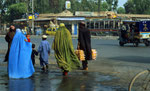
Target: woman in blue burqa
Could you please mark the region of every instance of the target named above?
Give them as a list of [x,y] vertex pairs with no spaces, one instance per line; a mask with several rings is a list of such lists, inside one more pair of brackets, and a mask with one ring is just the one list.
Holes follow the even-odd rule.
[[26,42],[25,40],[26,38],[20,30],[21,29],[17,29],[16,32],[15,36],[14,36],[10,50],[9,56],[8,71],[9,78],[27,78],[31,76],[32,76],[32,75],[35,71],[31,60],[32,44],[30,42]]

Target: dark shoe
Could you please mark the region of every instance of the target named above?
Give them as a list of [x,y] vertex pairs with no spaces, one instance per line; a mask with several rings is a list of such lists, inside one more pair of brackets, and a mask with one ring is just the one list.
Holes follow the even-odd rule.
[[3,62],[7,62],[8,60],[5,59]]
[[45,67],[42,67],[41,70],[45,71]]
[[86,67],[85,70],[88,71],[88,67]]
[[88,67],[84,68],[81,70],[85,70],[88,71]]
[[47,66],[49,65],[46,65],[46,69],[47,71],[49,67]]

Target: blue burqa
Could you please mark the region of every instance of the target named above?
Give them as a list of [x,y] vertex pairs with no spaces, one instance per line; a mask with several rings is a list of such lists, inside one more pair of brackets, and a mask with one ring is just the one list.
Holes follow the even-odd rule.
[[27,78],[31,76],[32,76],[32,75],[35,71],[32,63],[31,56],[32,48],[32,44],[28,42],[25,42],[26,37],[18,30],[17,32],[16,30],[16,33],[13,39],[10,50],[9,57],[8,70],[9,78]]

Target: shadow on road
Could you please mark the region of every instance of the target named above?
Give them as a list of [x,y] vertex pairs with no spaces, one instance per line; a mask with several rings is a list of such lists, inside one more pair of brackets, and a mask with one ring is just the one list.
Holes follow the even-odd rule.
[[[133,48],[131,47],[138,48],[136,47],[134,47],[136,46],[131,43],[129,44],[125,44],[124,46],[120,46],[119,43],[109,43],[111,44],[107,43],[100,43],[95,45],[108,46],[112,46],[110,47],[114,46],[124,48],[129,48],[127,47],[131,48],[129,47]],[[138,46],[139,49],[139,47],[142,48],[149,48],[142,44]]]
[[138,56],[121,56],[117,57],[112,57],[108,59],[121,61],[130,62],[143,63],[150,63],[150,57],[146,57]]
[[95,45],[107,46],[119,46],[116,44],[97,44]]

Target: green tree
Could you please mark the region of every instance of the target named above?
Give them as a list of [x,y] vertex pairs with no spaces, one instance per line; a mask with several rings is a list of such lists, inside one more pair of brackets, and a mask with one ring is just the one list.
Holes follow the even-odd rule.
[[136,13],[139,14],[150,14],[150,11],[149,13],[150,9],[150,4],[149,6],[150,0],[133,0],[135,8],[136,8]]
[[81,3],[81,10],[86,11],[90,11],[90,8],[92,8],[88,6],[89,4],[90,3],[86,0],[82,0]]
[[126,13],[131,14],[131,13],[134,14],[136,13],[136,8],[135,8],[133,0],[128,0],[124,5]]
[[[92,0],[82,0],[80,8],[80,11],[92,11],[90,12],[96,11],[97,13],[98,9],[98,2],[96,2]],[[100,4],[100,6],[101,6],[101,5]]]
[[111,11],[113,10],[114,11],[118,10],[117,9],[118,4],[118,0],[106,0],[106,1],[108,5],[108,10]]
[[98,9],[98,3],[97,3],[92,0],[90,1],[88,1],[87,6],[88,8],[89,6],[89,11],[93,12],[96,11],[97,13]]
[[50,11],[53,13],[59,13],[65,10],[65,1],[67,0],[50,0]]
[[113,5],[113,10],[116,11],[117,11],[118,4],[118,0],[114,0]]
[[111,11],[112,11],[113,0],[106,0],[106,1],[108,5],[108,10]]
[[69,0],[71,1],[71,10],[70,8],[71,12],[75,13],[75,11],[79,11],[80,9],[81,4],[77,1],[73,0]]
[[[44,0],[46,1],[40,0],[34,0],[34,12],[43,13],[49,12],[50,10],[49,0]],[[29,5],[29,9],[28,7],[30,14],[32,9],[31,7],[33,6]],[[48,8],[49,6],[49,10]]]
[[13,20],[22,18],[22,14],[23,15],[26,13],[27,9],[26,3],[18,3],[16,4],[12,4],[8,9],[7,13],[8,19],[11,21],[9,22],[13,22]]
[[59,0],[58,3],[58,7],[57,5],[58,9],[57,7],[55,13],[59,13],[65,10],[65,1],[67,0]]
[[119,7],[117,10],[117,13],[120,14],[125,14],[125,9],[123,7]]
[[12,5],[16,3],[19,3],[27,1],[25,0],[0,0],[0,9],[1,19],[0,19],[2,23],[5,23],[7,19],[9,22],[8,15],[8,8]]
[[149,6],[150,0],[128,0],[124,5],[126,13],[127,13],[131,14],[129,13],[136,14],[150,14],[150,4]]
[[4,0],[1,0],[0,3],[0,13],[1,15],[3,11],[4,13],[4,8],[5,4]]
[[4,0],[1,0],[0,3],[0,12],[1,18],[0,16],[1,20],[0,18],[2,24],[3,23],[5,22],[5,17],[4,19],[8,5],[9,4],[8,1]]
[[109,8],[107,2],[106,3],[105,1],[101,3],[100,8],[101,11],[108,11]]

